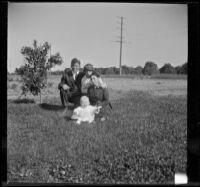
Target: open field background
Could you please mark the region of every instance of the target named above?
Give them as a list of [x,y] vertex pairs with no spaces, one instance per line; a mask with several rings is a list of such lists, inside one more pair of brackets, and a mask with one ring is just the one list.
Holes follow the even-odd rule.
[[[124,93],[129,91],[131,90],[144,91],[154,95],[186,95],[187,93],[187,76],[183,75],[168,75],[152,76],[151,78],[147,78],[143,76],[122,76],[120,79],[119,76],[114,75],[112,76],[107,76],[102,78],[106,81],[106,82],[109,88],[110,98],[111,100],[123,97],[122,91]],[[19,76],[9,76],[7,84],[7,93],[8,99],[16,99],[20,96],[21,92],[20,86],[22,82],[19,82],[20,78]],[[59,91],[57,88],[58,84],[60,80],[61,76],[50,76],[48,79],[48,84],[47,88],[43,91],[44,98],[47,97],[56,97],[59,95]],[[32,98],[31,94],[28,96]]]
[[104,77],[109,87],[110,98],[114,109],[110,112],[109,119],[104,122],[97,120],[93,125],[85,124],[79,126],[75,125],[69,118],[72,111],[68,111],[65,116],[61,116],[63,109],[61,105],[57,88],[60,76],[53,76],[48,79],[49,84],[47,89],[44,91],[43,104],[37,104],[37,98],[35,98],[36,103],[31,100],[21,100],[17,99],[20,94],[20,82],[15,79],[8,81],[8,103],[7,114],[8,118],[7,122],[8,136],[8,181],[15,182],[62,182],[91,184],[89,183],[102,184],[106,183],[113,184],[170,184],[174,182],[174,172],[186,172],[186,165],[187,109],[187,79],[165,79],[161,78],[151,79],[116,78],[112,77]]

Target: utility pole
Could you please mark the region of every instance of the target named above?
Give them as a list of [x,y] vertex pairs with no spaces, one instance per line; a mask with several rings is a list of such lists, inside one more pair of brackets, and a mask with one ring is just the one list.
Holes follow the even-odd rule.
[[121,77],[122,71],[122,44],[125,43],[129,44],[132,42],[125,42],[123,39],[123,27],[124,21],[123,23],[124,19],[127,19],[124,17],[117,17],[120,18],[120,36],[117,36],[121,39],[118,41],[113,41],[115,42],[119,42],[120,44],[120,52],[119,67],[119,73]]
[[119,67],[120,75],[121,77],[121,67],[122,53],[122,41],[123,27],[123,17],[121,17],[121,33],[120,37],[121,35],[120,40],[120,62]]
[[120,43],[120,52],[119,67],[119,73],[121,77],[122,72],[121,68],[122,64],[122,43],[124,43],[123,38],[123,23],[124,17],[118,17],[121,19],[120,26],[121,24],[120,31],[121,29],[120,36],[120,41],[115,41]]

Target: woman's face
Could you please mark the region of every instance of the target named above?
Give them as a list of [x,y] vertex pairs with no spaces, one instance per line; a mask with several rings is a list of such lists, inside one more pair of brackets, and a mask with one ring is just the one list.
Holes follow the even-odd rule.
[[86,76],[89,77],[92,73],[92,71],[86,71]]
[[99,84],[98,77],[94,75],[92,75],[91,78],[92,83],[96,86],[100,85]]

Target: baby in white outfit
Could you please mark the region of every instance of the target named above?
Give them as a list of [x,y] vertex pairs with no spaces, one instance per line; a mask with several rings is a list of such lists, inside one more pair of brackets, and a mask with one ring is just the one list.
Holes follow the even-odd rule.
[[80,105],[82,106],[80,106],[75,109],[74,109],[73,113],[71,117],[71,119],[75,119],[77,120],[76,123],[79,124],[82,122],[87,122],[92,123],[94,121],[95,115],[96,113],[97,115],[100,111],[101,106],[91,106],[89,100],[90,99],[86,96],[82,96],[80,100]]

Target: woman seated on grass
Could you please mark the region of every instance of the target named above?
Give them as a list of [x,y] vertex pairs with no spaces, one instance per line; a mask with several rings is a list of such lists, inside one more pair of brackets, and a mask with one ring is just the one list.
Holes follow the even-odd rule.
[[87,64],[84,66],[84,70],[83,70],[85,74],[81,80],[81,94],[83,95],[87,95],[87,91],[90,86],[92,85],[91,76],[94,70],[93,65],[91,64]]
[[112,109],[112,108],[111,104],[109,100],[109,96],[108,89],[106,83],[102,81],[102,79],[98,73],[94,71],[93,71],[91,75],[91,79],[92,85],[88,88],[87,93],[88,96],[90,101],[91,105],[101,106],[102,107],[99,114],[98,115],[101,119],[101,121],[104,121],[108,115],[110,109]]

